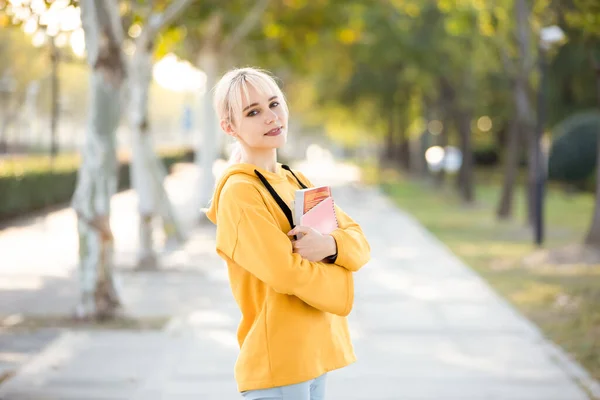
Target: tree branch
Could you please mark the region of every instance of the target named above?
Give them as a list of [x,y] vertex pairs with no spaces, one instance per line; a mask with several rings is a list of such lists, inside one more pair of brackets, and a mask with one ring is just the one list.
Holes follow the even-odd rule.
[[516,72],[516,69],[513,63],[511,62],[510,57],[508,51],[506,47],[502,42],[500,39],[497,44],[500,55],[500,56],[504,69],[511,79],[513,78]]
[[238,27],[226,40],[222,48],[223,53],[228,54],[238,43],[242,39],[247,36],[251,29],[254,27],[265,10],[270,0],[257,0],[254,6],[242,22]]
[[147,24],[140,36],[145,35],[147,40],[155,37],[161,29],[172,22],[181,15],[182,12],[196,0],[177,0],[169,5],[162,13],[154,13],[149,16]]
[[515,4],[516,20],[517,24],[516,29],[517,36],[516,36],[518,51],[519,49],[519,57],[521,64],[519,67],[521,74],[529,75],[536,66],[536,58],[532,56],[532,51],[530,51],[531,38],[530,25],[529,20],[531,12],[525,0],[517,0]]
[[154,7],[155,0],[149,0],[144,4],[142,5],[134,1],[130,1],[128,4],[130,11],[137,16],[141,17],[143,20],[147,20],[150,16]]
[[120,84],[125,75],[123,56],[121,48],[123,40],[123,30],[116,0],[81,0],[80,2],[82,23],[85,34],[86,49],[88,54],[88,64],[95,69],[104,69],[106,73],[106,79],[116,84]]
[[[121,44],[124,38],[123,28],[121,24],[121,19],[119,13],[118,3],[114,0],[101,0],[102,5],[101,12],[99,12],[99,20],[102,26],[104,26],[107,33],[114,42]],[[106,18],[103,22],[102,17]]]
[[203,57],[203,53],[210,48],[211,53],[215,51],[218,36],[221,30],[222,22],[222,16],[220,11],[214,11],[210,16],[207,24],[207,28],[204,35],[204,39],[199,51],[198,56],[197,65],[201,65],[201,58]]
[[[108,41],[113,42],[117,39],[122,38],[122,28],[114,29],[114,23],[111,23],[111,6],[106,5],[106,0],[95,1],[93,0],[81,0],[80,4],[82,25],[85,33],[85,40],[88,62],[91,66],[95,65],[100,54],[100,50],[102,46],[102,41]],[[120,41],[117,40],[119,44],[120,47]],[[112,5],[116,7],[115,3]]]
[[526,72],[527,75],[529,75],[537,68],[537,64],[536,59],[532,58],[529,58],[529,61],[525,60],[524,63],[523,67]]

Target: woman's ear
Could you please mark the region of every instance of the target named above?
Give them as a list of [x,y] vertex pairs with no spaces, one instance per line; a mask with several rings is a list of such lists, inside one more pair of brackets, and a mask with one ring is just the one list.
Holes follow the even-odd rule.
[[231,124],[227,119],[222,119],[220,122],[221,129],[228,135],[233,136],[235,137],[236,135],[232,125]]

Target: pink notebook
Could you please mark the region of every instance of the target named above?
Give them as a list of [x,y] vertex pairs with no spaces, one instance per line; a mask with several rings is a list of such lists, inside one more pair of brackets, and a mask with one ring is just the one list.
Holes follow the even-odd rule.
[[332,197],[327,197],[301,217],[300,225],[312,227],[322,234],[328,234],[338,228],[338,223],[335,211],[333,199]]

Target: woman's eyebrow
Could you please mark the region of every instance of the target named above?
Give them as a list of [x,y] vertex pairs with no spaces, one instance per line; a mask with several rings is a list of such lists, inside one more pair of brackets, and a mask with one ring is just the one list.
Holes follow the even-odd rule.
[[[243,112],[250,108],[258,105],[258,103],[253,103],[249,105],[243,109]],[[277,96],[274,96],[272,97],[267,101],[271,101],[277,98]]]

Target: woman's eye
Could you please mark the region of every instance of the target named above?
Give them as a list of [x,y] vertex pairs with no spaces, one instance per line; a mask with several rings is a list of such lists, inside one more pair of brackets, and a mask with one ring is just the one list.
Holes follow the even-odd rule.
[[[259,112],[259,110],[257,109],[255,109],[248,112],[247,116],[250,117],[257,115]],[[280,104],[279,102],[275,101],[271,103],[269,107],[272,108],[278,107]]]

